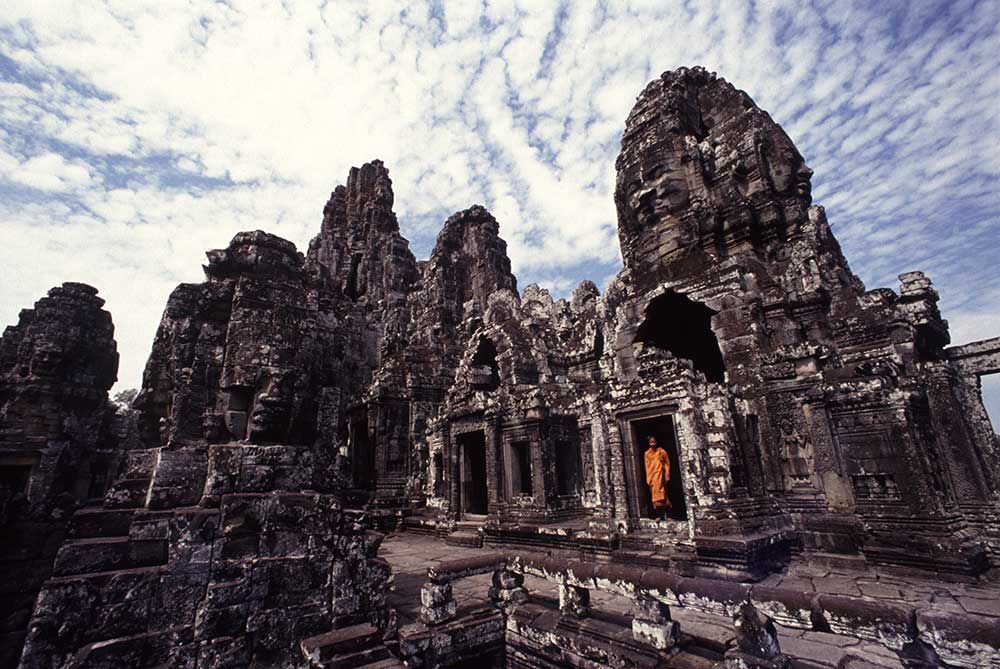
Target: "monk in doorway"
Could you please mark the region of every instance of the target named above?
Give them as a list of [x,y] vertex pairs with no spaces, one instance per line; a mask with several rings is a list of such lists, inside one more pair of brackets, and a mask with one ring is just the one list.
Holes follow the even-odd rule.
[[670,477],[670,467],[669,456],[663,448],[658,446],[656,437],[649,435],[648,440],[648,446],[644,456],[644,460],[647,484],[650,491],[654,518],[664,519],[667,511],[672,506],[667,496],[667,487]]

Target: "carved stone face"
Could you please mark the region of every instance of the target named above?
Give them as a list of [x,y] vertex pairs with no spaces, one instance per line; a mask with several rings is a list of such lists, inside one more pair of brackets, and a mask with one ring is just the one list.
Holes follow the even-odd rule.
[[813,172],[807,165],[791,141],[779,128],[770,133],[769,139],[762,151],[766,170],[777,193],[785,195],[795,195],[806,199],[811,202],[811,179]]
[[256,443],[282,438],[287,430],[290,417],[292,400],[289,384],[282,374],[270,375],[261,392],[257,395],[250,421],[250,441]]
[[673,165],[662,163],[650,168],[645,168],[626,187],[626,203],[642,228],[649,228],[670,217],[678,217],[690,204],[690,194],[684,169],[681,165]]
[[64,356],[61,347],[53,343],[42,340],[36,346],[32,354],[30,362],[30,370],[32,375],[45,378],[57,376],[59,366],[62,362]]

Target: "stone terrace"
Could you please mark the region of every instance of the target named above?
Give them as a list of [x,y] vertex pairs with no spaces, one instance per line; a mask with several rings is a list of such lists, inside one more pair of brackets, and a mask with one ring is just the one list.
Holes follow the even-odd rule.
[[[903,601],[955,613],[970,613],[994,617],[1000,626],[1000,584],[989,582],[946,582],[886,569],[837,564],[825,565],[798,560],[792,563],[786,572],[770,576],[761,585],[793,588],[801,591],[855,596],[871,600]],[[449,544],[439,538],[409,533],[397,533],[386,537],[380,553],[392,567],[393,585],[388,603],[398,612],[400,628],[419,624],[420,588],[427,580],[427,568],[491,552],[490,550]],[[841,635],[788,628],[777,625],[782,651],[791,657],[795,667],[904,667],[897,656],[881,645]],[[699,646],[721,652],[734,643],[733,623],[728,618],[674,607],[671,616],[679,622],[681,632],[693,637]],[[455,581],[453,585],[459,618],[478,608],[489,605],[490,574],[482,574]],[[528,575],[524,583],[532,602],[558,610],[558,591],[555,583]],[[632,602],[626,598],[596,591],[590,594],[594,612],[623,616],[631,615]],[[665,666],[694,666],[670,663]]]

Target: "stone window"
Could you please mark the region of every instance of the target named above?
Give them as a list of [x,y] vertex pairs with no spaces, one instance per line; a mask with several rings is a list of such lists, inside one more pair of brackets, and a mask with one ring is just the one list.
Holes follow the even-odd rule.
[[[995,374],[983,374],[978,377],[980,390],[984,408],[990,421],[994,433],[998,433],[997,427],[1000,427],[1000,373]],[[998,436],[998,443],[1000,443],[1000,436]]]
[[351,264],[344,291],[346,295],[354,300],[364,294],[364,290],[359,287],[359,276],[362,259],[362,254],[354,254],[351,259]]
[[477,389],[490,391],[498,388],[500,384],[500,378],[496,347],[491,340],[485,337],[481,337],[472,361],[470,372],[470,385]]
[[646,311],[644,320],[638,330],[635,341],[660,348],[679,358],[690,360],[695,369],[703,373],[709,382],[724,382],[725,366],[720,347],[711,325],[711,318],[716,312],[704,305],[693,301],[684,295],[669,291],[651,301]]

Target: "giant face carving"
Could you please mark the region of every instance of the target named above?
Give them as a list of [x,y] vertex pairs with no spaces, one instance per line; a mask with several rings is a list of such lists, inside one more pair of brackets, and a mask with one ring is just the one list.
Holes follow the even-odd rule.
[[813,171],[806,165],[804,160],[791,141],[780,128],[775,128],[770,133],[761,150],[764,165],[775,191],[779,194],[789,196],[797,196],[811,202],[811,178]]
[[59,369],[63,362],[65,356],[62,347],[55,343],[40,338],[33,352],[30,361],[30,371],[32,375],[42,378],[51,378],[59,375]]
[[252,443],[260,443],[280,439],[285,435],[289,423],[292,402],[290,380],[284,374],[273,374],[268,376],[267,380],[256,398],[250,418],[249,439]]
[[639,173],[625,187],[625,203],[641,228],[649,228],[670,217],[677,217],[690,205],[690,193],[684,168],[679,164],[672,164],[665,161],[634,171]]

